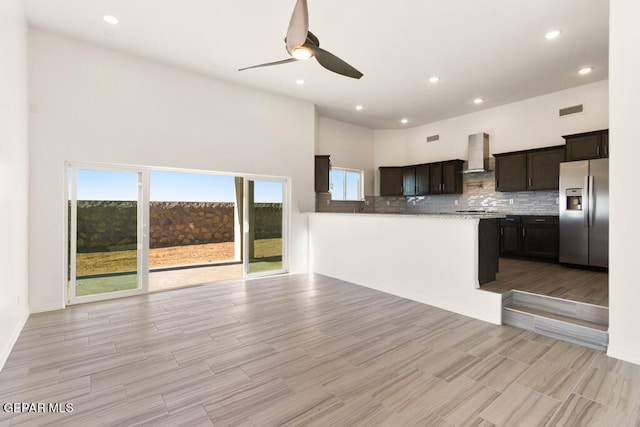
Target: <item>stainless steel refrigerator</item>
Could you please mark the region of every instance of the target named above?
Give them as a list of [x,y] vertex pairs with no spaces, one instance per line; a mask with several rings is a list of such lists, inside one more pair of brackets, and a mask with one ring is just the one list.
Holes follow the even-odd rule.
[[560,187],[559,196],[560,218],[560,252],[559,259],[561,263],[600,267],[608,267],[609,206],[609,159],[596,159],[579,161],[560,163]]

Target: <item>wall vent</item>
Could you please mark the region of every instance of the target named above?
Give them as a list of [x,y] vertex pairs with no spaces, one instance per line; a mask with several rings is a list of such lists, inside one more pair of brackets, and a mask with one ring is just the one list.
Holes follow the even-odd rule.
[[426,139],[427,142],[433,142],[439,140],[439,135],[431,135],[433,136],[428,136]]
[[560,109],[559,112],[559,117],[563,117],[569,115],[578,113],[583,112],[583,105],[581,104],[577,105]]

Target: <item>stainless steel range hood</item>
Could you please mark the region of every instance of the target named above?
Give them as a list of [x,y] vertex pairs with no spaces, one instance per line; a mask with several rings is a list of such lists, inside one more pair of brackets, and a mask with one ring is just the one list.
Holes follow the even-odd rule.
[[464,173],[472,173],[485,172],[489,170],[489,135],[485,133],[476,133],[478,134],[469,135],[468,140],[468,164],[467,169],[462,172]]

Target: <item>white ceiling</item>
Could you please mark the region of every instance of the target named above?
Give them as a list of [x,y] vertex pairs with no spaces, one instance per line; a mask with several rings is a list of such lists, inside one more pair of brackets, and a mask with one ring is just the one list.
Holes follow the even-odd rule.
[[[608,78],[608,0],[309,0],[310,30],[319,38],[321,47],[335,54],[365,74],[359,81],[326,71],[314,59],[287,64],[238,72],[238,68],[288,58],[283,39],[296,0],[24,0],[30,25],[51,30],[234,82],[315,103],[323,116],[373,128],[397,128],[414,126],[464,114]],[[562,29],[561,36],[551,42],[543,37],[551,29]],[[116,16],[121,22],[114,26],[101,20],[104,14]],[[584,77],[576,72],[584,66],[594,67],[593,72]],[[442,79],[436,85],[428,82],[434,74]],[[486,100],[480,107],[472,102],[477,96]],[[363,111],[354,110],[357,103],[365,106]],[[296,84],[296,79],[305,79],[303,87]],[[405,126],[400,123],[401,117],[410,120]]]

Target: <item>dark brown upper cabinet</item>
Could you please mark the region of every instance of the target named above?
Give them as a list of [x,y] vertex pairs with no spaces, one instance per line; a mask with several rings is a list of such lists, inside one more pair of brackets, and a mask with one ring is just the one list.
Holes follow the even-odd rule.
[[516,153],[502,154],[495,154],[495,170],[496,190],[504,192],[513,191],[521,191],[526,189],[527,177],[527,172],[526,168],[527,160],[526,153],[521,152]]
[[559,164],[565,160],[565,146],[560,146],[549,147],[494,155],[496,160],[495,167],[496,191],[508,192],[517,191],[557,190],[559,181]]
[[329,155],[315,155],[315,193],[329,192],[330,174],[331,164]]
[[462,172],[463,160],[454,160],[441,162],[399,167],[380,167],[380,196],[416,196],[432,194],[447,194],[462,193]]
[[463,160],[450,160],[452,161],[447,161],[429,164],[430,168],[430,180],[429,184],[430,194],[462,194],[462,176]]
[[404,167],[402,167],[379,167],[380,175],[380,196],[403,196]]
[[566,161],[574,161],[609,157],[608,130],[602,130],[563,136],[566,141]]
[[430,167],[430,173],[429,194],[443,194],[442,181],[442,163],[433,163]]
[[403,182],[402,195],[407,196],[413,196],[429,194],[429,189],[430,175],[429,177],[430,168],[430,164],[420,164],[422,165],[409,166],[403,167]]
[[562,146],[552,149],[548,149],[532,151],[527,153],[527,190],[557,190],[559,187],[559,164],[565,161],[565,148]]
[[407,166],[403,168],[403,179],[402,194],[405,196],[414,196],[416,189],[416,166]]
[[425,195],[429,193],[430,175],[430,164],[423,164],[415,166],[415,195]]

